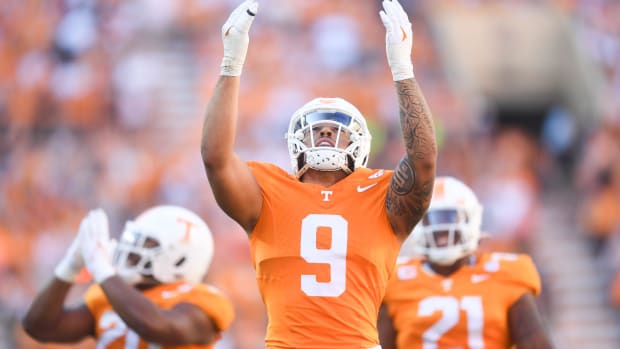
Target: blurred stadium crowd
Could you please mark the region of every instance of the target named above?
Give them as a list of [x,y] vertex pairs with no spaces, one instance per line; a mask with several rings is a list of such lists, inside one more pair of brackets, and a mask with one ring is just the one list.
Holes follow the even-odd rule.
[[[199,141],[203,110],[219,71],[221,53],[220,27],[237,0],[105,0],[3,0],[0,5],[0,348],[53,348],[57,346],[36,344],[23,334],[17,320],[75,235],[80,220],[89,209],[100,206],[110,213],[112,230],[118,237],[127,218],[154,204],[169,203],[185,206],[201,214],[210,226],[216,240],[216,253],[207,278],[231,296],[237,308],[237,320],[218,348],[261,349],[266,320],[255,283],[244,232],[218,209],[207,184],[200,158]],[[588,256],[604,270],[606,303],[620,307],[620,42],[620,3],[614,0],[493,1],[489,0],[402,0],[414,23],[414,70],[436,118],[440,149],[438,174],[458,176],[478,191],[485,208],[485,229],[491,236],[490,245],[496,249],[546,254],[536,249],[536,234],[546,233],[539,222],[550,204],[568,212],[566,221],[557,221],[551,228],[581,237],[590,249]],[[364,113],[372,128],[373,142],[369,167],[393,168],[401,154],[396,101],[384,51],[384,31],[379,20],[380,1],[312,1],[264,0],[252,31],[248,57],[242,78],[241,123],[237,147],[247,159],[267,160],[289,169],[289,160],[283,135],[292,111],[314,96],[338,96],[348,99]],[[520,117],[494,109],[482,93],[464,93],[455,86],[446,66],[450,66],[434,21],[447,13],[489,12],[518,13],[522,8],[551,14],[563,24],[600,88],[594,90],[592,115],[579,115],[569,107],[571,101],[555,100],[537,114]],[[550,319],[554,311],[552,303],[544,306]],[[93,342],[85,341],[80,347],[92,348]],[[557,65],[564,57],[551,57]],[[539,266],[545,278],[545,264]]]

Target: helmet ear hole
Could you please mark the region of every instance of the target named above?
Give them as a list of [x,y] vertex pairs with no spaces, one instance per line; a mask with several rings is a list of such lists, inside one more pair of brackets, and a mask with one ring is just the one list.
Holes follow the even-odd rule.
[[180,266],[186,261],[186,257],[184,256],[178,260],[175,264],[175,266],[179,267]]
[[304,138],[304,136],[303,131],[299,130],[297,132],[296,130],[294,137],[298,140],[302,141]]

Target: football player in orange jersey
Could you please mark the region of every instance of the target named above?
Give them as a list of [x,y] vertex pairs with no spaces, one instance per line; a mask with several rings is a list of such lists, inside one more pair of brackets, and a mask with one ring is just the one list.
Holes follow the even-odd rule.
[[286,137],[293,170],[292,174],[272,164],[243,161],[233,150],[238,119],[238,106],[240,78],[249,42],[249,28],[257,14],[258,4],[253,0],[248,0],[234,10],[222,28],[224,52],[220,76],[208,105],[204,122],[201,151],[208,179],[219,206],[247,231],[258,285],[269,319],[265,342],[267,348],[378,348],[377,315],[387,282],[394,268],[400,246],[427,209],[432,191],[436,164],[436,144],[431,113],[414,77],[411,59],[412,40],[411,23],[398,1],[384,0],[380,17],[386,28],[386,51],[399,102],[402,133],[406,152],[395,170],[374,170],[366,168],[370,149],[370,135],[365,119],[357,108],[342,98],[315,98],[293,113]]
[[[383,349],[403,348],[410,349],[450,348],[487,349],[506,349],[514,346],[518,349],[548,349],[552,347],[533,297],[541,292],[541,283],[536,267],[529,256],[522,254],[500,253],[477,253],[481,232],[482,207],[472,190],[462,182],[452,177],[438,177],[435,181],[433,196],[428,211],[404,245],[394,274],[389,283],[379,317],[380,338]],[[413,254],[424,258],[407,258]]]
[[[25,331],[36,340],[44,342],[71,343],[90,336],[97,340],[97,348],[108,349],[184,348],[188,349],[211,348],[233,321],[233,307],[229,300],[215,288],[201,282],[210,264],[213,253],[213,241],[210,230],[203,220],[191,211],[177,206],[157,206],[144,212],[133,221],[128,222],[115,249],[115,242],[109,238],[107,214],[101,209],[91,211],[82,221],[78,235],[54,271],[55,276],[37,296],[23,319]],[[81,304],[71,307],[64,304],[69,291],[84,265],[97,283],[88,289]]]

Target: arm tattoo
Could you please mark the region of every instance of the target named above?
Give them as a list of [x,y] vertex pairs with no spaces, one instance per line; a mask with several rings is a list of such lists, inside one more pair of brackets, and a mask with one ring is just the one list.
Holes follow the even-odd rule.
[[397,169],[394,174],[392,182],[392,187],[396,194],[401,195],[405,195],[411,191],[415,182],[415,171],[407,161],[403,159],[399,164]]
[[[412,202],[402,199],[400,195],[394,195],[388,194],[386,202],[386,206],[387,210],[398,216],[403,216],[414,217],[416,222],[421,218],[426,211],[426,209],[430,203],[430,199],[433,189],[434,181],[431,179],[420,185],[418,189],[411,194],[420,199]],[[392,178],[392,191],[396,191],[394,181]],[[404,159],[401,164],[406,161]],[[395,172],[394,176],[396,176]]]
[[398,83],[399,107],[400,118],[406,151],[411,165],[415,168],[415,161],[427,159],[435,156],[436,148],[433,122],[430,114],[430,110],[422,94],[418,85],[412,79],[402,81]]
[[401,217],[407,222],[406,226],[412,228],[422,216],[430,203],[434,180],[436,156],[436,146],[433,122],[430,110],[418,85],[413,78],[396,82],[399,105],[399,112],[404,144],[406,149],[406,154],[396,168],[392,178],[385,206],[392,215]]

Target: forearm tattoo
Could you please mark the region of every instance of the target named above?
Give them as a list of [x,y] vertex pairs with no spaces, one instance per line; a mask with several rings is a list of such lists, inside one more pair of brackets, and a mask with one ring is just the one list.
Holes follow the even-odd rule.
[[400,216],[408,216],[417,221],[424,213],[429,204],[434,182],[434,170],[436,155],[436,146],[433,122],[430,110],[418,85],[413,78],[396,82],[399,104],[399,112],[404,144],[406,149],[406,154],[395,170],[391,183],[391,189],[387,198],[386,207],[394,214]]
[[399,110],[404,142],[410,163],[414,169],[416,160],[424,160],[436,155],[436,147],[433,123],[429,108],[418,85],[413,79],[397,82],[399,101]]

